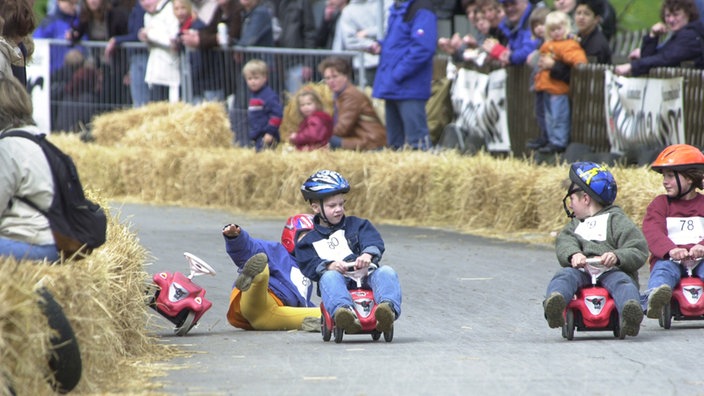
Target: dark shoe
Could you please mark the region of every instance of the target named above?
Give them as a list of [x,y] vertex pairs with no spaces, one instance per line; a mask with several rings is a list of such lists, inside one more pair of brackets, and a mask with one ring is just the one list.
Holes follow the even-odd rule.
[[536,150],[548,144],[548,142],[541,138],[537,138],[535,139],[531,139],[526,142],[526,147],[529,149]]
[[334,316],[334,321],[336,326],[342,329],[345,333],[352,334],[360,332],[362,329],[359,320],[353,311],[350,307],[340,307],[335,311]]
[[253,278],[262,272],[268,263],[268,259],[265,253],[258,253],[251,257],[250,257],[244,265],[242,271],[235,282],[235,286],[242,291],[246,291],[250,288]]
[[665,304],[669,304],[672,296],[672,291],[669,285],[661,285],[652,291],[649,296],[648,300],[647,313],[647,317],[650,318],[656,319],[660,317],[663,308]]
[[377,321],[376,326],[376,330],[383,333],[391,330],[395,319],[395,314],[392,307],[390,303],[386,302],[381,302],[376,308],[375,313],[375,317]]
[[550,143],[536,150],[540,153],[544,154],[548,154],[561,153],[565,151],[565,147],[554,145]]
[[627,336],[637,336],[639,332],[640,326],[644,316],[641,306],[637,300],[629,300],[625,304],[621,313],[621,319],[620,323],[621,329]]
[[564,298],[561,294],[557,292],[553,292],[544,302],[544,314],[550,328],[562,328],[565,322],[564,319],[564,312],[566,307],[566,303]]

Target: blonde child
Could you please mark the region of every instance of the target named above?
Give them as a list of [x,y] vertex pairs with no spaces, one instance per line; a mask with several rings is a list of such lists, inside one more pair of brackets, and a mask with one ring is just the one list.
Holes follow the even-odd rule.
[[540,48],[540,59],[538,63],[539,71],[535,78],[535,92],[544,92],[546,131],[547,129],[548,144],[538,149],[539,153],[548,154],[563,152],[570,140],[571,119],[569,97],[569,84],[564,81],[550,77],[550,68],[546,64],[552,65],[555,61],[559,61],[571,67],[587,63],[586,55],[580,44],[571,36],[572,26],[570,17],[562,11],[553,11],[546,16],[545,23],[545,41]]
[[265,148],[273,148],[280,140],[280,135],[279,128],[282,120],[283,110],[279,97],[268,85],[268,65],[263,61],[258,59],[254,59],[247,62],[244,66],[242,70],[249,92],[248,113],[248,131],[250,140],[254,142],[256,151],[260,151]]
[[323,110],[323,105],[319,95],[314,90],[305,88],[300,91],[296,97],[296,101],[300,115],[302,119],[297,132],[290,135],[289,140],[291,144],[295,145],[298,150],[305,151],[309,151],[327,146],[332,135],[333,125],[333,120],[331,116]]

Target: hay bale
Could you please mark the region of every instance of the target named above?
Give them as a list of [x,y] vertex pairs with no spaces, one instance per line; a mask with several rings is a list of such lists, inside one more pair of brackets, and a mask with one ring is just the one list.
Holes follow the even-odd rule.
[[197,105],[192,105],[180,102],[176,103],[157,102],[135,109],[130,109],[103,114],[93,120],[92,133],[96,142],[103,145],[137,147],[225,147],[231,145],[232,135],[228,116],[222,104],[218,102],[207,102]]
[[[568,176],[568,164],[548,166],[513,157],[499,158],[483,153],[469,157],[450,152],[381,151],[377,152],[325,151],[299,152],[282,149],[259,153],[243,148],[208,148],[194,149],[179,147],[156,150],[147,147],[133,148],[113,148],[69,144],[71,150],[92,186],[108,196],[150,202],[226,208],[256,214],[285,217],[292,213],[308,209],[298,190],[303,180],[318,169],[329,168],[339,170],[353,185],[346,204],[349,213],[387,223],[449,228],[460,231],[502,238],[522,238],[528,234],[533,241],[551,242],[550,233],[561,229],[567,221],[561,202],[565,192],[561,182]],[[616,202],[639,224],[650,199],[661,192],[658,175],[644,168],[617,168],[613,170],[619,184],[619,195]]]
[[144,292],[148,277],[143,268],[148,253],[140,246],[134,233],[114,216],[110,217],[106,244],[81,261],[67,261],[59,265],[25,261],[18,262],[10,258],[0,258],[0,269],[3,273],[3,283],[0,287],[0,322],[0,394],[6,394],[10,386],[22,394],[52,394],[48,380],[50,375],[48,364],[51,330],[37,303],[36,290],[41,286],[46,287],[61,306],[73,329],[80,348],[83,368],[82,377],[74,392],[94,394],[107,391],[116,392],[141,393],[155,386],[135,362],[147,362],[163,359],[163,353],[174,354],[174,348],[157,344],[156,339],[145,331],[148,316]]

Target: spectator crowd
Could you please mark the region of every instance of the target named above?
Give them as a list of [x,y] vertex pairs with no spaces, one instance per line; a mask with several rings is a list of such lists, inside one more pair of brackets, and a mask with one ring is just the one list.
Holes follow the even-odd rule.
[[[193,101],[235,99],[228,105],[231,112],[240,115],[235,143],[264,150],[283,140],[302,150],[323,149],[377,150],[382,148],[427,150],[432,147],[425,108],[431,94],[436,54],[447,54],[455,65],[488,70],[524,64],[534,71],[525,92],[535,97],[535,120],[541,136],[526,143],[529,149],[548,154],[564,152],[570,141],[570,69],[584,63],[612,64],[611,44],[618,29],[615,7],[607,0],[553,0],[549,5],[537,0],[462,0],[441,2],[429,0],[51,0],[47,15],[34,30],[33,37],[66,40],[67,44],[50,46],[52,121],[54,130],[75,130],[78,120],[87,123],[94,112],[84,110],[89,103],[136,107],[152,101],[182,100],[183,60],[189,65]],[[696,0],[662,0],[660,22],[654,24],[628,59],[612,66],[616,75],[643,76],[656,67],[681,66],[704,68],[704,24]],[[284,63],[278,53],[260,52],[258,68],[248,70],[259,78],[258,84],[251,84],[246,65],[252,61],[241,52],[220,50],[234,46],[356,51],[364,55],[352,60],[332,56],[312,64],[305,56]],[[291,137],[278,133],[288,96],[303,122]],[[319,95],[299,95],[315,81],[324,81],[332,93],[333,105],[327,121]],[[467,18],[466,28],[439,38],[439,24],[463,12]],[[6,24],[2,36],[9,44],[22,43],[21,37],[13,37]],[[359,88],[360,81],[373,88],[370,95]],[[373,99],[383,99],[383,110],[373,104]],[[87,45],[86,41],[106,42],[104,46]],[[71,118],[71,108],[85,111]],[[142,42],[147,48],[124,44]]]

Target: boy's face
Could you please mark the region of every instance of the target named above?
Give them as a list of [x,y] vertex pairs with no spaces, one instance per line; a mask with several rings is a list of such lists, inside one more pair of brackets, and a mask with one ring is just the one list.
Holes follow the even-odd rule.
[[[494,5],[489,5],[482,8],[481,11],[488,22],[492,27],[497,27],[500,23],[504,16],[503,9]],[[477,15],[477,23],[479,23],[479,15]]]
[[[691,180],[683,176],[679,172],[675,172],[671,170],[663,170],[662,174],[663,176],[663,186],[665,189],[668,196],[673,198],[678,196],[681,192],[688,191],[692,184]],[[678,187],[678,178],[681,189],[681,191]]]
[[575,24],[580,34],[587,34],[592,32],[600,22],[600,18],[586,5],[582,4],[582,5],[577,6],[575,13]]
[[479,32],[487,36],[491,27],[490,21],[486,18],[486,14],[482,12],[477,12],[476,17],[476,22],[475,26]]
[[568,206],[573,212],[576,219],[582,220],[590,216],[589,206],[588,201],[587,194],[583,191],[577,191],[569,195],[570,201]]
[[259,73],[248,73],[245,78],[246,78],[246,83],[251,92],[257,92],[261,90],[267,82],[267,78]]
[[345,200],[343,194],[339,194],[327,198],[323,200],[322,207],[319,202],[314,202],[311,206],[315,214],[324,213],[325,217],[331,226],[340,223],[345,214],[345,210],[344,208]]

